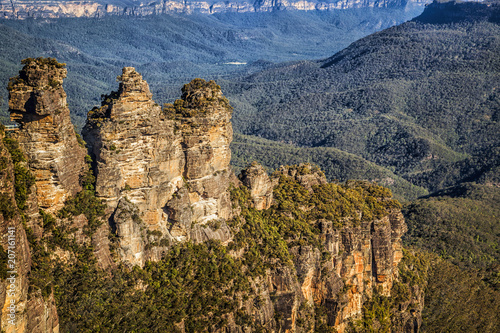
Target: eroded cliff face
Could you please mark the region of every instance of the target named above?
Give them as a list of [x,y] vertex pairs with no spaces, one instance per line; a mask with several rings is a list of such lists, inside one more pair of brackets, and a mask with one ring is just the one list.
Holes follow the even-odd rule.
[[265,169],[261,165],[254,161],[252,164],[241,172],[240,179],[243,185],[245,185],[250,191],[251,198],[253,202],[253,207],[258,210],[268,209],[272,205],[273,197],[273,189],[276,183],[271,181]]
[[250,1],[175,1],[165,0],[154,2],[133,1],[121,4],[114,2],[113,4],[99,1],[45,1],[41,2],[28,0],[22,1],[14,1],[2,0],[0,4],[0,12],[4,18],[17,19],[23,19],[32,17],[45,18],[70,17],[100,17],[108,15],[116,15],[139,16],[156,15],[168,13],[196,13],[211,14],[229,12],[267,12],[279,10],[317,11],[325,11],[343,9],[374,7],[384,8],[391,7],[405,7],[408,3],[422,5],[432,1],[424,0],[415,0],[409,1],[391,0],[379,1],[343,0],[334,2],[324,1],[289,1],[285,0],[277,1],[264,0]]
[[[363,314],[363,308],[374,296],[395,297],[393,287],[399,276],[398,265],[403,257],[401,236],[407,230],[401,211],[396,208],[387,208],[382,216],[366,219],[362,211],[357,212],[355,217],[346,217],[336,222],[328,218],[313,219],[305,218],[309,224],[316,225],[319,231],[318,237],[320,244],[308,245],[306,240],[296,239],[288,242],[293,261],[293,266],[270,269],[266,272],[266,277],[260,282],[266,292],[261,295],[263,302],[262,309],[272,309],[261,314],[269,314],[259,321],[263,326],[267,319],[275,324],[266,326],[284,332],[308,332],[319,329],[321,323],[334,328],[339,332],[348,331],[349,323],[359,321]],[[294,198],[307,197],[305,190],[311,195],[315,192],[320,193],[324,190],[337,191],[337,187],[328,184],[322,172],[316,168],[306,164],[293,167],[281,167],[267,182],[261,171],[262,167],[255,163],[242,172],[242,183],[249,188],[249,195],[252,200],[251,207],[258,209],[268,209],[264,214],[271,217],[281,214],[286,217],[297,219],[305,212],[316,209],[300,202],[298,209],[290,208],[279,192],[281,188],[302,188]],[[401,308],[405,311],[393,311],[391,315],[394,323],[392,327],[397,332],[411,332],[418,331],[421,321],[422,299],[421,291],[415,290],[414,312],[406,311],[410,302]],[[262,189],[270,187],[274,188],[278,187],[277,197],[273,206],[264,207],[255,203],[262,203]],[[351,206],[354,202],[344,201],[353,195],[349,195],[335,200],[344,200],[343,207]],[[322,320],[313,319],[319,317],[318,313],[323,313]],[[387,196],[377,200],[390,200]]]
[[[17,208],[14,185],[14,168],[19,166],[15,166],[8,150],[3,143],[5,135],[0,127],[0,224],[2,263],[0,286],[0,302],[2,309],[0,320],[1,331],[8,333],[28,332],[39,333],[59,333],[59,323],[53,295],[51,293],[48,298],[44,298],[38,293],[33,293],[28,296],[29,280],[29,275],[32,265],[32,258],[28,239]],[[26,164],[20,160],[21,165]]]
[[19,142],[28,159],[29,166],[36,179],[37,202],[40,207],[50,212],[54,212],[63,207],[65,200],[80,190],[80,178],[86,169],[84,160],[86,153],[85,148],[78,143],[75,131],[70,119],[69,111],[66,100],[66,94],[62,86],[63,81],[67,72],[63,65],[52,59],[25,59],[24,66],[17,77],[11,79],[9,83],[9,109],[12,120],[20,124],[20,129],[16,131],[14,136]]
[[[153,101],[148,85],[132,67],[125,67],[120,78],[119,90],[105,97],[102,106],[89,112],[88,121],[83,133],[96,163],[96,194],[108,204],[108,213],[120,242],[119,250],[121,258],[133,264],[143,265],[146,260],[160,260],[162,252],[174,241],[218,239],[224,242],[230,238],[230,233],[224,221],[232,215],[228,189],[231,173],[229,165],[230,159],[229,145],[232,139],[231,110],[228,103],[215,83],[197,79],[184,87],[182,98],[164,110]],[[207,223],[223,224],[216,232]]]

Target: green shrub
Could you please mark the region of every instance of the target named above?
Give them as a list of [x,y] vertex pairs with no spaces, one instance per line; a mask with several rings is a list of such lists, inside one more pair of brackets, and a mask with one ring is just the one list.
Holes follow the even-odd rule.
[[63,218],[84,214],[88,220],[87,232],[89,235],[93,234],[102,223],[100,217],[104,216],[106,206],[102,203],[100,199],[96,198],[94,192],[87,190],[82,190],[73,197],[67,200],[63,208],[58,213],[58,217]]
[[14,183],[15,193],[15,198],[17,205],[20,210],[25,210],[27,206],[26,202],[31,191],[31,187],[35,184],[35,178],[26,166],[26,161],[17,141],[13,139],[8,137],[4,137],[3,142],[10,154],[14,167],[15,185]]
[[17,212],[17,210],[15,206],[12,202],[11,196],[7,193],[0,193],[0,213],[3,215],[4,219],[8,220],[14,217]]

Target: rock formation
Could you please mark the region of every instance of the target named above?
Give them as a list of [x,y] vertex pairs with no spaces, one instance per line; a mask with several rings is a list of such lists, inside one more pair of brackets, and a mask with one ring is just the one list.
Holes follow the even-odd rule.
[[[269,315],[262,319],[262,324],[278,315],[275,329],[292,332],[302,332],[304,327],[314,325],[309,318],[314,315],[313,305],[323,307],[326,312],[326,323],[340,332],[346,331],[349,321],[358,319],[362,314],[364,304],[375,295],[391,296],[391,289],[399,274],[397,267],[403,256],[401,236],[407,229],[400,209],[392,209],[384,216],[368,221],[364,220],[358,221],[348,218],[344,219],[341,227],[325,219],[310,222],[318,223],[323,247],[329,258],[325,261],[324,256],[319,249],[309,245],[291,246],[290,250],[294,258],[294,271],[286,267],[270,270],[267,274],[267,278],[262,281],[265,292],[262,296],[264,304],[262,308],[272,309]],[[275,187],[278,183],[278,178],[283,176],[293,183],[299,184],[312,193],[317,186],[328,184],[324,175],[317,167],[306,164],[290,167],[281,167],[270,180],[261,165],[254,163],[241,173],[242,183],[249,188],[254,207],[260,210],[264,191],[260,190]],[[399,332],[413,332],[414,326],[418,330],[421,320],[422,305],[419,300],[414,303],[416,311],[413,316],[403,311],[392,314],[395,322],[399,320]],[[412,329],[406,330],[406,325]],[[304,210],[311,209],[303,206]]]
[[[165,111],[170,117],[174,116],[177,129],[182,138],[181,144],[185,158],[185,167],[182,173],[186,180],[187,196],[179,192],[179,200],[190,204],[192,214],[191,219],[178,219],[175,209],[171,210],[179,227],[172,231],[172,235],[181,239],[188,236],[190,224],[204,225],[213,220],[228,220],[231,216],[231,206],[229,194],[229,181],[231,177],[230,161],[231,157],[230,146],[233,134],[230,120],[232,110],[227,99],[223,96],[219,86],[212,81],[207,83],[200,79],[196,79],[182,88],[183,95],[174,105],[166,107]],[[223,235],[223,241],[228,240]]]
[[16,206],[14,183],[14,166],[8,151],[3,143],[4,135],[3,129],[0,127],[0,228],[1,242],[0,251],[2,259],[2,266],[0,280],[0,303],[2,310],[0,321],[0,328],[3,332],[10,333],[26,332],[35,333],[59,333],[59,323],[52,293],[46,300],[39,294],[33,294],[28,297],[29,280],[28,275],[31,269],[32,261],[30,248],[26,233]]
[[15,137],[19,142],[29,161],[29,166],[36,179],[36,185],[38,205],[50,212],[54,212],[62,207],[66,199],[81,190],[80,177],[83,173],[85,168],[85,149],[78,143],[75,131],[70,119],[69,111],[66,100],[66,94],[62,86],[63,81],[67,72],[63,64],[59,64],[55,59],[29,59],[23,61],[24,66],[18,77],[12,78],[9,84],[9,108],[12,120],[20,124],[20,129],[16,133]]
[[[345,333],[350,323],[362,317],[364,306],[376,297],[393,296],[393,286],[399,282],[398,264],[402,257],[401,235],[407,230],[397,202],[392,201],[388,190],[366,183],[329,184],[321,170],[309,164],[282,167],[270,177],[261,165],[254,163],[242,172],[238,180],[230,169],[230,144],[232,139],[231,108],[216,82],[196,79],[182,88],[182,98],[161,108],[153,101],[148,85],[134,68],[124,67],[118,91],[103,97],[102,105],[90,111],[84,133],[93,160],[96,196],[106,204],[105,223],[100,225],[93,220],[95,216],[66,212],[50,215],[37,208],[56,213],[67,199],[81,189],[79,178],[85,169],[84,150],[79,146],[70,122],[61,80],[67,72],[54,59],[27,60],[19,76],[10,83],[10,107],[12,116],[22,127],[10,135],[19,139],[28,161],[20,157],[15,169],[10,156],[0,139],[0,230],[2,237],[1,258],[10,244],[9,228],[15,228],[17,293],[10,298],[5,278],[1,281],[0,298],[2,306],[1,328],[8,332],[59,332],[59,320],[49,279],[42,278],[41,284],[28,279],[31,267],[37,267],[30,257],[38,243],[46,259],[70,267],[81,254],[102,268],[118,269],[110,258],[108,231],[119,259],[129,265],[143,266],[147,260],[159,261],[174,242],[219,240],[234,261],[239,261],[246,275],[239,283],[244,287],[235,293],[235,312],[227,314],[225,327],[214,332],[242,332],[255,327],[284,332],[311,332],[323,324]],[[410,295],[390,308],[394,331],[417,332],[421,324],[422,290],[413,285]],[[11,298],[18,305],[15,327],[7,325]],[[96,205],[92,190],[78,192],[85,199],[80,202]],[[14,184],[14,174],[23,178],[24,188]],[[33,182],[28,174],[19,171],[28,166],[35,175]],[[134,281],[137,294],[146,289],[141,282]],[[253,263],[257,263],[260,272],[250,272]],[[234,202],[230,198],[230,183],[236,186],[232,191]],[[176,324],[181,331],[187,331],[181,322]],[[21,213],[26,220],[26,228],[21,224]],[[28,298],[28,285],[35,287]],[[45,247],[53,251],[47,255]],[[91,222],[95,228],[89,232]]]
[[192,239],[198,241],[214,238],[226,241],[231,237],[225,222],[217,231],[209,229],[208,222],[228,219],[232,215],[228,190],[231,173],[229,166],[230,158],[229,145],[232,139],[231,114],[229,105],[216,84],[197,79],[183,88],[182,99],[164,110],[153,101],[148,85],[132,67],[125,67],[120,78],[119,90],[103,97],[103,105],[89,112],[84,134],[96,163],[96,194],[107,203],[112,222],[119,238],[122,258],[133,264],[141,265],[148,259],[158,260],[165,249],[173,239],[180,241]]
[[253,1],[177,1],[165,0],[154,2],[133,1],[132,6],[129,1],[119,4],[116,0],[111,3],[92,1],[45,1],[41,2],[32,0],[16,1],[0,0],[0,13],[4,18],[17,19],[23,19],[32,17],[39,18],[74,17],[99,17],[110,15],[143,16],[170,13],[196,13],[211,14],[229,12],[243,13],[248,12],[267,12],[281,10],[314,11],[314,10],[323,11],[367,7],[372,8],[403,7],[409,4],[423,5],[432,1],[424,0],[401,1],[397,0],[374,1],[344,0],[335,2],[325,1],[299,1],[295,0],[289,1],[285,0],[279,1],[261,0]]
[[317,166],[309,164],[300,164],[298,167],[282,166],[279,168],[278,173],[284,175],[293,179],[303,186],[309,191],[312,191],[312,186],[326,184],[327,180],[324,174]]
[[252,164],[241,172],[240,179],[243,185],[245,185],[250,191],[251,197],[253,201],[253,207],[258,210],[268,209],[271,206],[273,198],[273,189],[275,184],[271,182],[269,177],[265,169],[261,165],[254,161]]

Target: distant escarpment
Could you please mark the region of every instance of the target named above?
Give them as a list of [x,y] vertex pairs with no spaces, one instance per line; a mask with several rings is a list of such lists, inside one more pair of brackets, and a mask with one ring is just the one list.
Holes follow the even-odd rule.
[[0,13],[4,18],[15,19],[38,18],[79,17],[100,17],[108,15],[142,16],[172,13],[197,13],[210,14],[230,12],[244,13],[249,12],[267,12],[281,10],[311,11],[315,10],[322,11],[356,8],[373,8],[404,7],[409,4],[422,5],[431,1],[423,0],[390,0],[376,1],[342,0],[334,2],[313,0],[309,1],[271,1],[267,0],[245,1],[176,1],[164,0],[153,2],[144,2],[139,0],[129,1],[46,1],[14,1],[1,0],[0,5]]
[[[147,83],[131,66],[123,69],[118,90],[102,97],[102,105],[90,111],[84,133],[89,154],[85,156],[71,125],[62,84],[65,66],[52,59],[28,59],[18,78],[13,79],[10,89],[11,115],[22,127],[7,134],[0,145],[2,268],[7,264],[10,226],[16,231],[18,288],[14,301],[18,306],[16,332],[51,332],[116,331],[116,327],[129,331],[168,332],[331,332],[365,331],[371,329],[398,332],[417,332],[420,328],[425,283],[410,256],[403,254],[401,238],[407,229],[399,205],[388,189],[366,182],[328,183],[322,171],[310,164],[283,166],[270,175],[257,163],[250,164],[237,178],[229,166],[232,135],[231,108],[216,82],[196,79],[183,87],[181,99],[161,107],[154,102]],[[10,298],[6,297],[4,284],[1,326],[9,333],[13,330],[8,321]]]

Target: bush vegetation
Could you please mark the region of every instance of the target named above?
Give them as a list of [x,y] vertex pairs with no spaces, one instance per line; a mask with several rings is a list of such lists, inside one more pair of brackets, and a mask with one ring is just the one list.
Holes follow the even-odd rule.
[[500,328],[500,292],[486,283],[473,271],[461,269],[448,261],[434,256],[429,273],[425,297],[425,305],[423,313],[423,323],[422,330],[426,332],[497,332]]
[[12,162],[14,166],[15,184],[14,182],[15,194],[15,198],[17,205],[20,210],[24,210],[27,209],[27,201],[28,197],[31,192],[31,188],[35,183],[35,179],[29,170],[23,153],[21,150],[17,141],[7,136],[3,137],[3,143],[9,152],[11,156]]
[[341,181],[352,179],[373,181],[391,189],[395,197],[401,201],[411,200],[429,193],[422,187],[416,186],[386,168],[352,154],[330,147],[298,147],[294,145],[277,142],[256,137],[236,133],[231,144],[232,159],[231,163],[237,173],[253,161],[257,161],[269,170],[277,169],[282,165],[291,165],[306,162],[311,162],[319,166],[325,173],[328,180],[332,181],[336,180]]
[[500,211],[500,190],[496,187],[488,186],[472,183],[464,183],[464,184],[439,192],[429,197],[423,198],[405,206],[403,210],[409,230],[403,237],[404,244],[415,246],[435,253],[464,269],[477,271],[493,288],[500,290],[500,267],[498,263],[500,259],[500,225],[499,221]]
[[[496,88],[500,81],[500,51],[499,47],[500,25],[495,21],[469,19],[467,12],[460,14],[453,21],[426,23],[419,19],[396,26],[363,38],[326,60],[286,63],[231,82],[221,82],[221,86],[235,108],[234,127],[237,132],[256,136],[297,146],[296,152],[307,146],[308,153],[301,153],[317,159],[318,147],[332,147],[355,155],[383,167],[414,184],[433,191],[441,188],[443,177],[460,177],[460,160],[472,165],[499,145],[498,107],[500,96]],[[441,171],[428,176],[435,168]],[[240,158],[245,156],[243,149]]]

